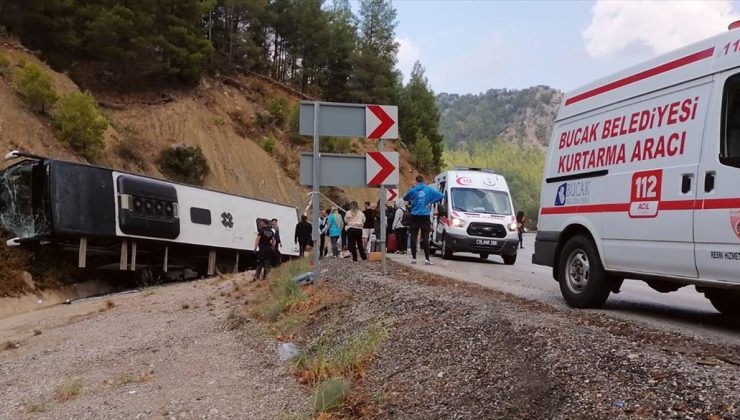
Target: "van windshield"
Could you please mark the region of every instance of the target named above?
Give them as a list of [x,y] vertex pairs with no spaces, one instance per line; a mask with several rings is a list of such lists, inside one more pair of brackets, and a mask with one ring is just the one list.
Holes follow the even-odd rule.
[[452,209],[458,211],[490,214],[507,215],[512,215],[510,203],[509,194],[503,191],[472,189],[474,188],[453,188],[451,192],[452,198]]

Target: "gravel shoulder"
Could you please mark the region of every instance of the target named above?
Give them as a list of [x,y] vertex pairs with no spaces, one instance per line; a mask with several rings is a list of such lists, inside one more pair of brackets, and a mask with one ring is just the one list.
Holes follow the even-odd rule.
[[[346,341],[372,325],[383,324],[389,337],[382,341],[372,362],[353,379],[347,406],[332,415],[338,417],[425,419],[472,418],[647,418],[740,419],[740,347],[655,329],[604,314],[564,309],[390,263],[391,275],[381,276],[378,264],[329,259],[323,263],[323,293],[313,293],[304,306],[313,308],[294,333],[286,337],[309,355],[321,340]],[[253,317],[260,293],[266,293],[265,283],[250,283],[244,274],[79,301],[0,320],[0,343],[15,342],[19,346],[0,350],[0,418],[233,418],[266,419],[305,418],[312,416],[314,390],[301,384],[294,364],[277,362],[277,343],[272,327]],[[336,300],[320,302],[324,295]]]
[[390,337],[381,347],[376,361],[363,381],[362,388],[367,400],[380,401],[368,415],[378,418],[665,418],[740,418],[740,348],[730,345],[722,346],[677,334],[654,330],[601,314],[558,309],[548,305],[391,264],[392,276],[379,276],[377,265],[334,261],[327,264],[330,286],[353,293],[352,304],[345,306],[322,325],[322,331],[334,328],[348,332],[359,330],[367,320],[381,319],[389,325]]
[[[309,414],[312,407],[310,393],[291,377],[287,367],[278,363],[275,354],[276,344],[257,323],[246,323],[237,332],[229,329],[225,320],[230,307],[244,303],[228,296],[233,287],[232,281],[212,279],[148,289],[141,292],[109,296],[81,301],[0,320],[0,338],[5,346],[9,342],[18,344],[17,348],[0,350],[0,389],[4,390],[0,404],[0,418],[214,418],[276,419]],[[79,394],[65,397],[77,385]]]

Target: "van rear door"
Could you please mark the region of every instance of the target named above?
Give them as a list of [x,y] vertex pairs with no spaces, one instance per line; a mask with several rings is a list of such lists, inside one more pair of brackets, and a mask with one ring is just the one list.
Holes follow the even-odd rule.
[[740,283],[740,201],[740,72],[736,70],[716,75],[713,96],[713,105],[707,120],[701,161],[698,174],[698,191],[694,219],[696,264],[700,278]]

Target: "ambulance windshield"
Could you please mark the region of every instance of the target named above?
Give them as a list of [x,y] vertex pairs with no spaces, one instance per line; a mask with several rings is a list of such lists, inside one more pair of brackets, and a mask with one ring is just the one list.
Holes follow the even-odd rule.
[[503,191],[487,190],[483,190],[471,188],[452,188],[452,209],[457,211],[479,213],[489,214],[508,215],[512,214],[510,203],[509,194]]

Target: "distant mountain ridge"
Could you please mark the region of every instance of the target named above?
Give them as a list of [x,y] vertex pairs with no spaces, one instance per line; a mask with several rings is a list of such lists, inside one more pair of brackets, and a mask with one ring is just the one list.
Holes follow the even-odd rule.
[[502,139],[516,144],[546,146],[549,142],[553,122],[563,97],[562,91],[545,86],[535,86],[525,89],[490,89],[484,93],[463,95],[444,93],[437,95],[437,101],[441,114],[441,131],[444,136],[447,147],[456,148],[475,141],[490,141],[496,139]]

